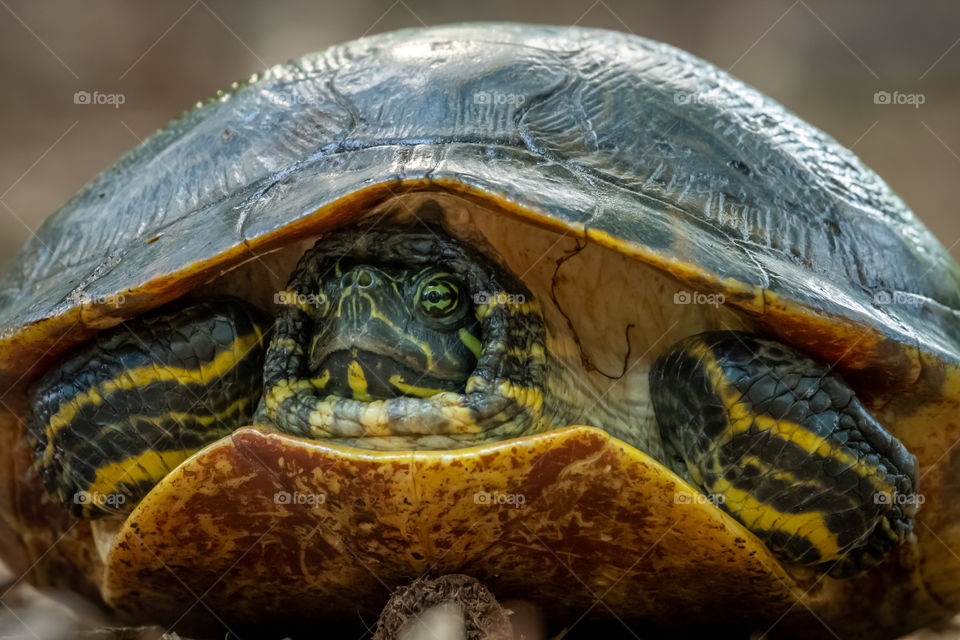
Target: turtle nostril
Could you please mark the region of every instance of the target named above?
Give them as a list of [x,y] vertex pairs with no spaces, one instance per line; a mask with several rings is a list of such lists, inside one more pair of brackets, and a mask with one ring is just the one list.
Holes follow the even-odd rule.
[[368,288],[380,281],[379,273],[377,269],[371,267],[361,266],[353,269],[342,275],[340,281],[341,285],[344,289],[353,287],[364,288]]
[[362,270],[357,277],[357,285],[360,287],[368,287],[373,284],[373,277],[368,270]]

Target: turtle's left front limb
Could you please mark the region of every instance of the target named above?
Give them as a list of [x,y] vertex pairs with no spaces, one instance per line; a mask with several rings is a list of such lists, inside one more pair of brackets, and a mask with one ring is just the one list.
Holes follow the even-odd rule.
[[782,344],[739,332],[726,331],[697,334],[677,343],[654,364],[649,377],[651,397],[665,447],[676,458],[671,462],[788,562],[820,566],[836,575],[848,575],[876,564],[911,532],[916,506],[916,458],[864,409],[852,389],[826,366]]

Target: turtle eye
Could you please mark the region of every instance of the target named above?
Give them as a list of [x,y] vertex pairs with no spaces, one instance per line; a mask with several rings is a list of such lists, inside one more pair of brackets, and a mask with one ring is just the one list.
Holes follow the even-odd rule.
[[415,304],[420,313],[428,318],[445,319],[455,316],[461,309],[462,286],[448,274],[436,274],[422,280],[415,298]]

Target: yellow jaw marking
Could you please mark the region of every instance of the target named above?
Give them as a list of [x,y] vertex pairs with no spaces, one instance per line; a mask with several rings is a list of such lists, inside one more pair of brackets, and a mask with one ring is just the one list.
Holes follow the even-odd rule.
[[348,384],[353,392],[353,399],[362,402],[370,402],[372,399],[368,392],[368,384],[361,366],[355,359],[350,364],[348,368]]
[[321,390],[325,389],[326,386],[329,381],[330,377],[330,373],[329,369],[325,369],[323,373],[318,377],[310,380],[311,385],[316,389]]
[[403,377],[398,374],[394,374],[389,379],[389,383],[406,394],[426,398],[440,393],[443,389],[437,389],[407,384],[404,381]]

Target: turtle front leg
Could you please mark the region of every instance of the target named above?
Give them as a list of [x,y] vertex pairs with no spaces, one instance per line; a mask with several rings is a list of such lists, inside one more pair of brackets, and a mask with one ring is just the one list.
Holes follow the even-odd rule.
[[649,376],[651,398],[665,447],[675,469],[688,477],[789,563],[818,566],[836,576],[847,576],[877,564],[911,532],[916,508],[916,458],[865,410],[852,389],[826,365],[780,343],[737,331],[701,333],[678,342],[656,361]]
[[48,492],[78,516],[91,519],[129,512],[146,493],[173,468],[207,444],[248,423],[262,389],[263,337],[261,313],[242,301],[224,297],[203,302],[179,303],[149,312],[109,331],[53,367],[33,385],[28,426],[35,450],[37,468]]

